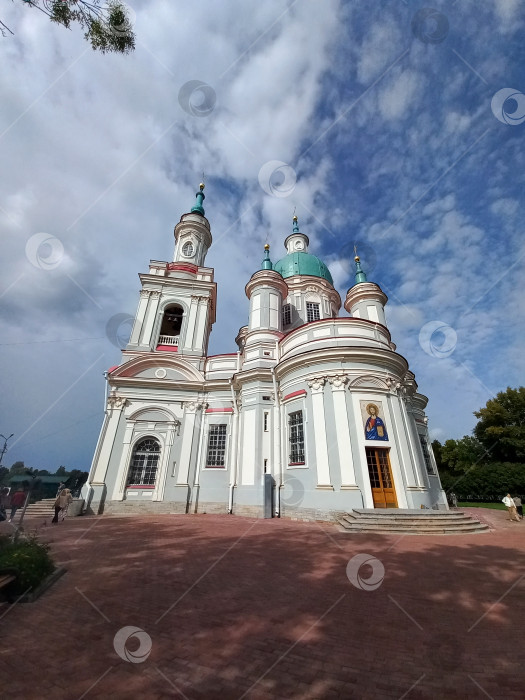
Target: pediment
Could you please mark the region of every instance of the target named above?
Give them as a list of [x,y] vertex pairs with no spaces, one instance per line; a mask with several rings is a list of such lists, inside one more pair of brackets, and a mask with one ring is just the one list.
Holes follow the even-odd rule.
[[350,385],[351,388],[362,388],[377,389],[388,390],[387,384],[381,379],[372,375],[364,375],[354,380]]
[[169,411],[155,407],[144,407],[129,416],[129,419],[136,421],[145,421],[149,423],[153,422],[155,423],[174,422],[178,422],[176,417]]
[[204,375],[188,363],[181,359],[151,356],[134,358],[120,366],[111,373],[111,378],[140,378],[152,380],[204,382]]

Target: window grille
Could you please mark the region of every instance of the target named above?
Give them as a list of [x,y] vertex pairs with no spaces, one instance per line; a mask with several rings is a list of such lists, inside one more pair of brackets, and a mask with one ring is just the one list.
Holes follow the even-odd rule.
[[209,429],[208,446],[206,463],[206,467],[225,468],[226,435],[227,424],[219,424],[217,425],[211,425]]
[[132,457],[128,481],[128,485],[154,485],[155,483],[157,468],[160,455],[160,446],[158,442],[150,437],[141,441],[135,446]]
[[285,304],[282,308],[282,326],[286,326],[291,324],[291,305],[289,304]]
[[314,302],[306,302],[307,312],[307,321],[309,322],[313,321],[320,320],[320,313],[319,304]]
[[304,431],[302,411],[297,411],[289,414],[288,425],[289,423],[289,460],[290,464],[305,463],[304,438]]

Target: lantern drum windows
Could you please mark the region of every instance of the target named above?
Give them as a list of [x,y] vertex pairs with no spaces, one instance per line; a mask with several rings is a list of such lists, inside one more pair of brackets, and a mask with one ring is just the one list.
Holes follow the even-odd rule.
[[307,322],[310,322],[320,320],[320,307],[319,303],[311,302],[306,302],[307,318]]

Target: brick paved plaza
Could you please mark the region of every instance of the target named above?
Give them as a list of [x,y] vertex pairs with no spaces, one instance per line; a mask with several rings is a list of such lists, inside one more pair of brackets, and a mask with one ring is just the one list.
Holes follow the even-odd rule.
[[[16,699],[195,698],[389,698],[414,700],[426,698],[524,698],[525,653],[521,632],[525,617],[525,523],[508,523],[504,511],[481,511],[494,530],[482,535],[428,537],[345,534],[329,523],[245,519],[226,515],[170,515],[138,518],[80,517],[40,529],[43,538],[51,543],[55,559],[67,566],[68,572],[35,603],[0,606],[2,697]],[[142,629],[151,639],[151,654],[140,664],[121,659],[113,647],[115,634],[126,625]],[[346,574],[348,562],[360,552],[375,558],[384,566],[384,580],[373,590],[360,590]],[[365,583],[372,569],[356,560],[348,568]],[[119,646],[122,654],[135,652],[140,640],[134,637]],[[375,575],[380,583],[381,566],[375,562]],[[149,638],[143,634],[142,647],[147,651]]]

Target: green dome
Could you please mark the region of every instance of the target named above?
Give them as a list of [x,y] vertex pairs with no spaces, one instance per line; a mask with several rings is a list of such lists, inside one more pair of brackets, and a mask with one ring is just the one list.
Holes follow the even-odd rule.
[[273,269],[280,274],[284,278],[290,277],[296,275],[306,275],[319,277],[324,279],[333,285],[333,280],[329,270],[325,264],[315,256],[309,253],[303,252],[294,252],[287,255],[273,265]]

